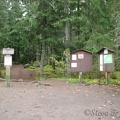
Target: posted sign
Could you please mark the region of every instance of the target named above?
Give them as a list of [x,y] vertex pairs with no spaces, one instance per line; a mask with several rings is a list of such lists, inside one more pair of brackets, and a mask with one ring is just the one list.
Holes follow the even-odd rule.
[[79,50],[81,49],[74,51],[70,53],[70,68],[71,72],[87,72],[92,71],[92,63],[93,59],[92,61],[93,56],[92,58],[92,53],[88,51],[84,50]]
[[112,56],[112,54],[107,54],[109,55],[104,55],[104,63],[113,63]]
[[101,49],[97,52],[98,54],[99,63],[99,67],[100,71],[109,72],[115,71],[114,70],[114,51],[107,48],[103,48]]
[[12,56],[11,55],[8,55],[4,56],[4,66],[12,66]]
[[14,54],[14,49],[12,48],[3,48],[3,54],[7,55],[11,55]]
[[78,59],[84,59],[84,54],[78,54]]

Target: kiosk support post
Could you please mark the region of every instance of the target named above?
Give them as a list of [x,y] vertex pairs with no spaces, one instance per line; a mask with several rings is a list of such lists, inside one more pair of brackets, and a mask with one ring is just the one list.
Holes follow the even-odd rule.
[[105,72],[105,74],[106,84],[109,84],[109,72]]
[[10,87],[10,66],[6,66],[6,87]]
[[79,78],[81,84],[82,82],[82,72],[79,72]]

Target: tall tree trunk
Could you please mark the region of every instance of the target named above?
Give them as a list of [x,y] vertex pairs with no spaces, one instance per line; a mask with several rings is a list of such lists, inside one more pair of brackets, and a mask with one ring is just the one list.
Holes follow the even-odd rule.
[[[40,65],[40,70],[41,80],[43,78],[44,72],[44,68],[45,56],[45,52],[46,54],[45,49],[46,49],[45,44],[46,35],[46,31],[44,31],[43,34],[42,47],[42,51]],[[43,28],[46,28],[47,24],[47,19],[48,18],[44,17],[43,22]]]
[[[77,37],[79,41],[80,39],[80,21],[77,20],[78,25],[77,26],[77,36],[79,37]],[[77,0],[77,11],[78,15],[77,13],[79,19],[80,15],[80,0]]]
[[39,51],[40,47],[39,49],[39,44],[37,44],[36,47],[36,61],[39,61],[40,55]]
[[15,53],[15,60],[18,64],[19,63],[20,57],[20,52],[19,47],[17,47]]
[[45,54],[45,41],[43,39],[42,46],[42,51],[40,64],[40,74],[42,80],[44,73],[44,66]]
[[65,35],[67,45],[65,46],[70,47],[68,46],[70,39],[70,22],[68,20],[65,25],[65,33],[66,37]]
[[0,66],[1,68],[2,58],[2,49],[0,49]]
[[115,36],[116,48],[116,53],[118,59],[120,53],[119,49],[120,45],[120,13],[118,12],[115,18],[116,24]]
[[65,60],[66,63],[65,66],[66,69],[65,76],[69,78],[70,76],[70,48],[66,48],[65,52],[64,50]]
[[120,1],[118,0],[116,0],[114,5],[115,9],[116,7],[114,15],[115,20],[114,18],[115,22],[115,44],[116,52],[115,50],[116,56],[116,61],[115,66],[116,64],[116,70],[119,71],[120,71],[120,66],[119,68],[120,63],[119,65],[120,61],[120,6],[119,8],[120,4]]
[[[66,77],[70,77],[70,46],[69,48],[70,39],[71,35],[70,37],[70,22],[68,19],[65,24],[65,31],[66,45],[65,55],[66,65],[66,74],[65,72]],[[65,3],[65,12],[67,16],[68,17],[69,17],[70,11],[70,4],[67,0]]]
[[47,51],[48,55],[48,64],[47,62],[48,66],[50,64],[50,60],[51,50],[51,45],[46,46],[48,47],[48,53]]

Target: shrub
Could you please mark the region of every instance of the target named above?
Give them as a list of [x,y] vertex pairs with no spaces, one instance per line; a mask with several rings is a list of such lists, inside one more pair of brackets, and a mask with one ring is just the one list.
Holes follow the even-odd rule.
[[52,66],[53,65],[48,65],[44,66],[44,77],[48,78],[52,78],[56,77],[55,74],[55,72]]
[[45,66],[44,67],[44,71],[54,71],[53,67],[51,66],[53,65],[47,65]]
[[120,57],[116,59],[115,60],[115,67],[116,71],[120,71]]
[[28,63],[24,65],[24,68],[26,68],[30,66],[30,64]]
[[0,70],[0,78],[5,78],[6,74],[6,72],[5,67],[1,67]]
[[35,69],[37,68],[33,66],[29,66],[29,69]]
[[40,67],[40,61],[36,60],[38,61],[34,61],[33,66],[36,67]]
[[71,77],[74,78],[78,78],[79,76],[79,72],[71,72]]

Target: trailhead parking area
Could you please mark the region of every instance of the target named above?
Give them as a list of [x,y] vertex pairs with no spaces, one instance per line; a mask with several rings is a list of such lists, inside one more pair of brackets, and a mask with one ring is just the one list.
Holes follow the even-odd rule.
[[5,83],[4,82],[0,82],[0,120],[120,120],[120,93],[118,88],[105,85],[89,85],[79,84],[69,83],[65,81],[45,80],[44,81],[40,81],[40,83],[37,83],[32,81],[28,82],[11,82],[11,87],[5,87]]

